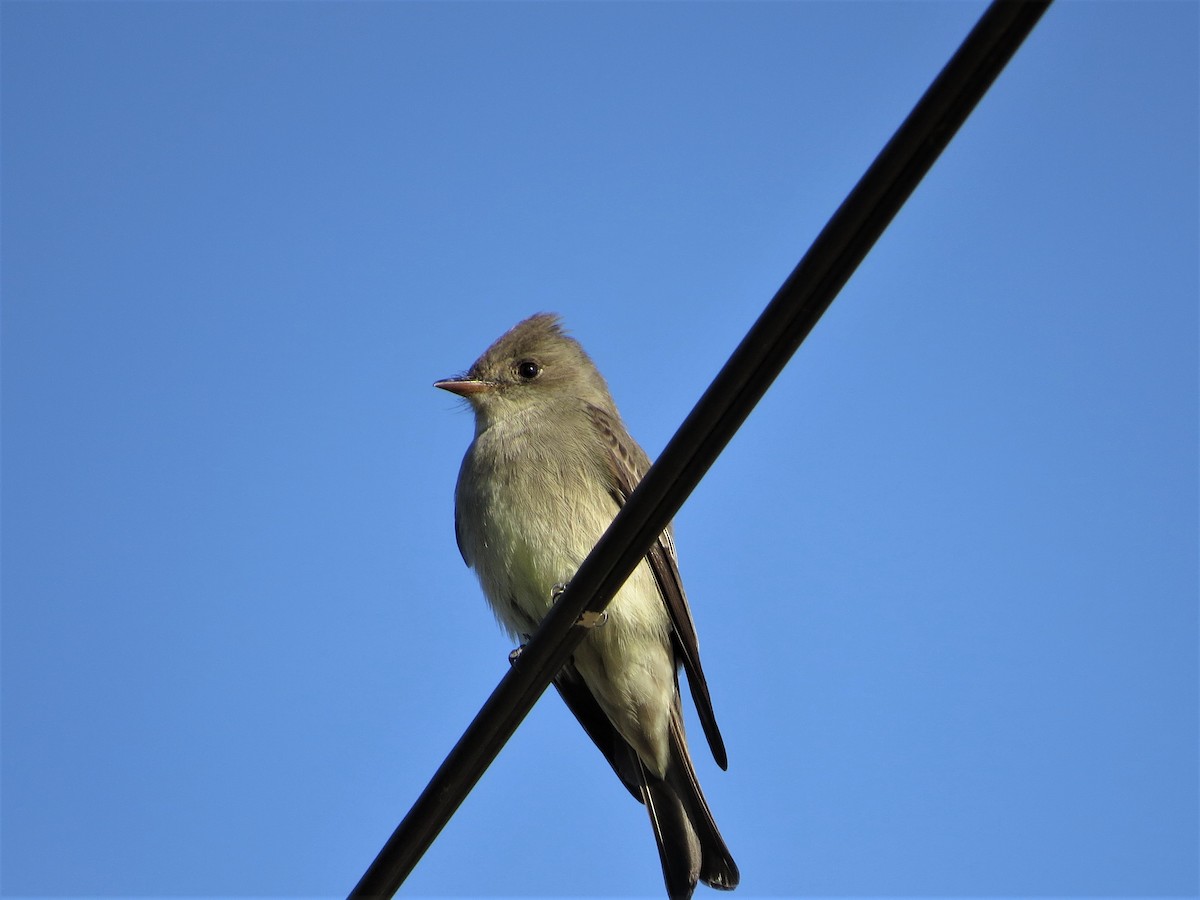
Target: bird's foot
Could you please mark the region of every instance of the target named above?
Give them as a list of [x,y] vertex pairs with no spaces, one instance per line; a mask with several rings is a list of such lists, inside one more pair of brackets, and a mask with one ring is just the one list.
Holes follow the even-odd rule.
[[608,611],[595,612],[591,611],[584,611],[577,620],[575,624],[588,629],[604,625],[608,620]]
[[[600,626],[604,624],[608,621],[608,611],[597,612],[585,611],[579,617],[575,624],[588,629]],[[568,586],[564,583],[557,583],[551,589],[551,598],[552,604],[556,602]]]
[[[508,659],[510,666],[515,664],[525,649],[526,643],[523,643],[509,653]],[[522,635],[525,642],[526,642],[530,639],[530,635]]]

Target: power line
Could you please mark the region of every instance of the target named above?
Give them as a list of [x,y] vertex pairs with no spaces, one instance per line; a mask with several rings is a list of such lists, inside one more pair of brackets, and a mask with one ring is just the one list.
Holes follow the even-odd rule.
[[1050,0],[994,0],[987,10],[805,254],[635,490],[427,786],[351,893],[350,897],[392,897],[588,631],[577,624],[584,611],[601,611],[624,583],[777,376],[1048,7]]

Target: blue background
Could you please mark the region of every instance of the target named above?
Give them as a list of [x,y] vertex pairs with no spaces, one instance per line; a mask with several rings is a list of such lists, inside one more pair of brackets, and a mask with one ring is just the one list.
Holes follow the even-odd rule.
[[[504,671],[508,648],[454,546],[450,495],[472,425],[468,411],[430,382],[463,369],[500,332],[535,310],[558,310],[604,371],[631,430],[655,455],[793,265],[983,10],[981,3],[568,4],[69,3],[3,3],[3,891],[8,895],[340,895],[353,885]],[[1179,895],[1197,892],[1197,653],[1198,7],[1194,3],[1072,3],[1054,6],[677,518],[678,543],[731,766],[722,774],[697,745],[700,778],[745,879],[738,895]],[[555,696],[544,698],[408,881],[409,896],[662,896],[649,824]]]

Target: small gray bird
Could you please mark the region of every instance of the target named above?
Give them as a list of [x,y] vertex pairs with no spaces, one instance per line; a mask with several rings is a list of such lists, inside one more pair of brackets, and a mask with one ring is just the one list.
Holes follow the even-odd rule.
[[[556,587],[568,582],[648,469],[650,459],[627,432],[601,374],[579,344],[564,332],[556,315],[537,314],[521,322],[497,340],[464,375],[434,384],[468,400],[475,414],[475,436],[463,460],[456,488],[455,535],[464,560],[476,572],[486,597],[501,624],[518,641],[532,633],[552,605]],[[667,891],[672,900],[691,897],[698,880],[718,889],[734,889],[740,876],[701,791],[685,739],[677,672],[683,666],[709,746],[722,770],[728,764],[699,657],[697,635],[679,573],[670,529],[664,532],[609,605],[607,620],[592,629],[554,682],[559,693],[630,792],[647,807],[658,846]]]

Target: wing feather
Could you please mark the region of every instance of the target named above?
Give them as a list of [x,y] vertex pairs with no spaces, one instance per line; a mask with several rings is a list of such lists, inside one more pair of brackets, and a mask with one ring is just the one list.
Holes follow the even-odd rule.
[[[700,661],[698,638],[680,575],[669,525],[646,555],[670,617],[673,641],[678,659],[684,668],[701,724],[715,760],[722,769],[727,769],[727,754],[714,714],[711,698]],[[630,438],[622,424],[610,413],[596,406],[588,406],[592,421],[609,451],[607,461],[612,483],[612,495],[619,505],[623,505],[651,464],[644,451]]]

